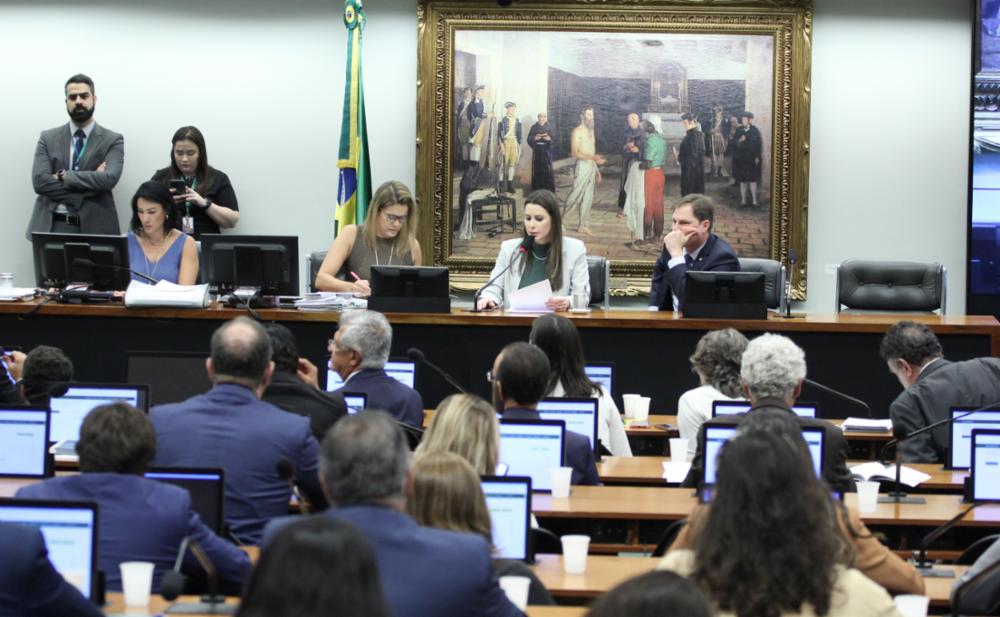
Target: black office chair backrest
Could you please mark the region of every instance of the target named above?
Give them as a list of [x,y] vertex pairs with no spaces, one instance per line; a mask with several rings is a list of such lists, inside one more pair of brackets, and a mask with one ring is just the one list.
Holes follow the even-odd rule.
[[875,311],[914,312],[930,312],[940,309],[944,315],[946,300],[946,269],[939,263],[848,260],[838,266],[837,275],[837,312],[842,308]]
[[[318,291],[315,287],[315,283],[316,277],[327,255],[327,251],[315,251],[308,254],[306,258],[307,266],[306,270],[309,274],[309,278],[307,288],[308,292],[313,293]],[[336,278],[343,280],[347,280],[347,267],[345,262]]]
[[772,259],[756,258],[739,258],[741,272],[763,272],[765,276],[765,290],[764,295],[767,308],[775,310],[783,310],[785,298],[786,276],[786,267],[780,262]]
[[604,302],[607,291],[607,257],[592,255],[587,255],[587,260],[590,288],[590,305],[599,304]]

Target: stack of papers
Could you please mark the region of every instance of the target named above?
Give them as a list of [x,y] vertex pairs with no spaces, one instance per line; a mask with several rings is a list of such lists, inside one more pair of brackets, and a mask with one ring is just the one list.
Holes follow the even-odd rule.
[[546,306],[546,302],[554,295],[548,278],[539,282],[513,291],[509,293],[509,307],[505,312],[516,312],[539,313],[552,312],[552,310]]
[[208,284],[196,285],[178,285],[162,279],[155,285],[150,285],[133,279],[127,288],[124,301],[126,307],[133,308],[165,307],[172,308],[205,308],[210,304],[209,288]]
[[662,476],[668,483],[675,484],[679,484],[684,481],[688,474],[692,465],[692,462],[672,461],[664,461],[662,464],[664,470]]
[[0,295],[0,301],[10,302],[13,301],[27,300],[33,298],[36,292],[35,288],[19,288],[15,287],[10,295]]
[[306,294],[302,299],[295,302],[295,307],[299,310],[309,312],[334,311],[349,309],[363,309],[367,308],[367,300],[360,298],[356,298],[352,293],[346,292],[319,292]]
[[848,417],[841,425],[842,430],[859,431],[882,432],[891,432],[893,428],[891,419],[866,419],[862,418]]
[[[896,465],[888,465],[884,466],[878,462],[870,462],[855,466],[850,468],[850,472],[855,476],[863,480],[868,480],[877,479],[881,481],[889,480],[895,482]],[[910,487],[914,487],[931,478],[931,476],[906,466],[902,466],[900,470],[900,482]]]

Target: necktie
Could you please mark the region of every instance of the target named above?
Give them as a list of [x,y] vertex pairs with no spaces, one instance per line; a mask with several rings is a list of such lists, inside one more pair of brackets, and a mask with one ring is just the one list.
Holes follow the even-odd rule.
[[690,268],[693,265],[694,261],[690,254],[686,254],[685,257],[685,261],[686,265]]
[[78,129],[74,134],[73,153],[73,158],[71,167],[74,172],[79,170],[81,156],[84,146],[85,133],[82,129]]

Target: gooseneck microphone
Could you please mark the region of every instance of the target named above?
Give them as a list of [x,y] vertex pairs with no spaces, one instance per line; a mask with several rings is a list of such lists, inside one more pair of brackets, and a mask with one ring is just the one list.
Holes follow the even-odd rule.
[[441,368],[428,360],[422,350],[418,348],[412,347],[407,350],[406,354],[409,358],[430,368],[443,378],[447,383],[464,395],[468,391],[455,379],[449,374]]
[[312,505],[309,500],[300,490],[294,481],[294,468],[291,462],[288,458],[283,457],[278,460],[276,467],[277,472],[280,479],[287,482],[293,494],[299,502],[302,514],[307,515],[311,514],[312,510]]
[[181,565],[188,550],[189,549],[206,573],[207,593],[201,597],[199,603],[177,603],[168,608],[166,613],[179,614],[206,614],[233,615],[236,611],[236,605],[226,605],[224,596],[218,593],[218,572],[214,565],[198,542],[187,535],[181,542],[173,569],[164,573],[160,586],[160,593],[163,598],[169,601],[173,601],[183,593],[185,580],[181,570]]
[[872,410],[868,404],[861,400],[845,393],[808,378],[804,378],[803,381],[808,384],[841,399],[852,403],[861,407],[866,410],[867,418],[872,418],[873,414]]
[[483,286],[477,290],[474,296],[472,312],[481,312],[478,305],[480,297],[483,291],[490,286],[510,269],[518,258],[520,256],[533,249],[535,238],[529,235],[525,237],[515,253],[505,268],[499,273],[491,279]]
[[72,262],[73,266],[95,269],[106,269],[122,271],[126,271],[154,285],[158,282],[156,280],[146,275],[127,267],[108,264],[98,264],[89,259],[83,258],[74,258]]
[[926,555],[927,547],[939,537],[952,528],[973,509],[985,502],[975,502],[967,508],[956,515],[951,519],[930,532],[921,540],[915,566],[918,571],[923,577],[934,578],[953,578],[955,575],[954,571],[950,570],[935,569],[932,563],[928,562]]

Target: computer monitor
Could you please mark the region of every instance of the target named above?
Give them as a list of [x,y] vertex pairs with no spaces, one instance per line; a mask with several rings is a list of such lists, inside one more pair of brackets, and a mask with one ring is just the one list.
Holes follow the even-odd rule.
[[51,415],[49,409],[43,406],[30,406],[2,405],[0,409],[0,477],[15,478],[43,478],[51,475],[51,459],[48,453]]
[[86,502],[35,500],[0,498],[0,521],[32,527],[40,529],[45,541],[49,559],[57,571],[86,597],[95,602],[97,595],[97,550],[98,508],[96,503]]
[[585,373],[590,380],[600,384],[602,388],[610,397],[614,397],[614,368],[615,366],[613,362],[587,362],[585,365]]
[[[706,424],[704,428],[703,437],[704,441],[703,445],[702,486],[711,488],[717,483],[717,457],[723,445],[735,437],[738,429],[733,426],[713,426]],[[825,443],[825,430],[821,427],[801,427],[802,435],[809,449],[814,470],[818,478],[822,476],[822,465]],[[707,500],[703,495],[703,501],[710,500],[711,490],[709,490]]]
[[1000,430],[992,429],[974,429],[971,434],[970,480],[972,487],[972,501],[977,502],[985,501],[994,502],[1000,502]]
[[578,433],[587,437],[596,456],[599,452],[598,429],[598,398],[546,398],[538,403],[537,410],[543,420],[563,420],[567,431]]
[[683,307],[683,316],[689,318],[748,319],[767,319],[767,307],[765,301],[765,275],[761,272],[731,272],[697,271],[688,270],[685,274],[685,297]]
[[219,293],[229,293],[240,287],[259,289],[263,295],[280,295],[295,296],[299,294],[298,257],[298,236],[286,236],[202,234],[201,238],[200,271],[202,283],[207,283]]
[[419,312],[423,313],[450,312],[449,278],[448,267],[392,266],[372,266],[370,284],[372,293],[368,300],[368,309],[385,312]]
[[219,468],[152,467],[143,474],[147,478],[174,485],[187,490],[191,497],[191,509],[198,514],[202,521],[218,535],[223,532],[224,524],[224,470]]
[[[974,429],[1000,429],[1000,410],[992,410],[976,411],[970,414],[976,407],[953,407],[949,410],[952,421],[949,425],[949,455],[948,468],[953,469],[968,469],[971,461],[971,434]],[[960,416],[965,416],[960,419],[955,419]]]
[[494,557],[504,559],[514,559],[529,562],[533,561],[533,553],[530,533],[531,501],[532,482],[530,477],[510,477],[484,476],[480,481],[490,515],[494,553]]
[[825,430],[821,427],[802,427],[802,435],[809,449],[811,456],[813,465],[817,478],[822,478],[822,465],[825,448]]
[[353,415],[363,411],[367,408],[367,393],[351,392],[343,392],[348,414]]
[[188,352],[161,352],[128,350],[127,355],[127,379],[129,383],[150,384],[150,405],[154,406],[187,400],[193,396],[205,393],[213,387],[207,375],[205,362],[210,353],[206,349],[204,353]]
[[533,490],[551,492],[551,485],[550,469],[563,466],[564,457],[565,423],[560,420],[515,420],[501,419],[500,424],[500,461],[508,466],[508,473],[512,476],[531,476]]
[[41,232],[32,232],[32,244],[36,287],[44,288],[64,288],[77,285],[88,286],[92,289],[106,291],[125,290],[130,283],[128,240],[126,236],[82,234],[64,234]]
[[62,397],[51,397],[51,419],[50,442],[77,441],[79,437],[79,430],[86,415],[97,406],[121,402],[126,403],[148,413],[149,386],[134,384],[115,384],[73,383]]
[[[738,415],[748,413],[752,407],[751,403],[747,401],[713,401],[712,406],[712,417],[723,415]],[[818,405],[814,403],[797,403],[792,407],[792,411],[798,416],[812,418],[816,418],[818,414]]]
[[[415,388],[416,364],[414,361],[406,359],[391,359],[385,363],[384,369],[387,374],[392,377],[411,388]],[[332,362],[328,361],[327,381],[326,390],[331,391],[338,390],[345,384],[339,374],[332,369]]]

